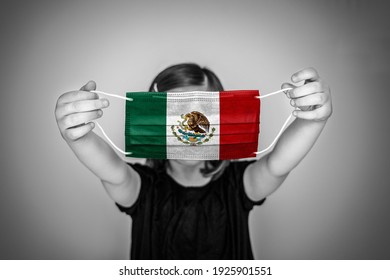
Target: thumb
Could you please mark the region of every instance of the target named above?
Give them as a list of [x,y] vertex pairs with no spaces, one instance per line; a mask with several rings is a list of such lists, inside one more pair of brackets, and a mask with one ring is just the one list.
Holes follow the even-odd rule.
[[96,82],[91,80],[88,82],[82,87],[81,88],[80,90],[83,91],[89,91],[96,90]]

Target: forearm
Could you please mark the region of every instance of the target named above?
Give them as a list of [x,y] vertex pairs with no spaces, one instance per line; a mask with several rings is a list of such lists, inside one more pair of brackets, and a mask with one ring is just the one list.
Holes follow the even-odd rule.
[[297,83],[304,82],[300,87],[289,83],[283,83],[282,88],[290,88],[287,93],[291,104],[295,109],[293,114],[297,117],[288,128],[282,134],[272,151],[247,168],[244,175],[244,182],[246,191],[249,197],[255,201],[264,197],[275,191],[282,183],[284,179],[288,176],[289,172],[293,170],[311,149],[318,138],[332,113],[332,106],[330,90],[326,83],[320,78],[317,72],[314,68],[306,68],[293,74],[291,79],[293,83]]
[[140,189],[141,183],[139,174],[117,155],[111,147],[102,139],[92,131],[95,126],[93,121],[99,118],[103,115],[102,109],[107,108],[109,104],[108,100],[99,98],[99,96],[91,91],[96,89],[96,82],[90,81],[78,91],[72,91],[64,93],[58,98],[55,110],[55,115],[58,127],[62,136],[79,160],[99,178],[111,198],[118,203],[127,206],[132,205],[137,198]]
[[125,170],[127,167],[125,163],[105,141],[93,132],[91,131],[83,137],[73,142],[68,142],[70,147],[80,161],[99,178],[103,181],[106,181],[113,184],[119,184],[125,180],[124,176],[128,173]]
[[269,155],[268,160],[268,165],[270,172],[277,176],[283,176],[287,174],[297,166],[302,159],[303,159],[313,146],[321,133],[327,121],[315,121],[300,119],[296,119],[291,124],[284,132],[275,146],[273,150]]

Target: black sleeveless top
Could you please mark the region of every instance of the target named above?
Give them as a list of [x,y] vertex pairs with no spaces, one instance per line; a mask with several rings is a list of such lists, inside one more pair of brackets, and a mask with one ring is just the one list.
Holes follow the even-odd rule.
[[217,180],[210,182],[202,187],[183,187],[165,172],[157,172],[149,167],[138,164],[131,164],[132,168],[138,172],[141,178],[141,189],[137,201],[130,207],[123,207],[117,204],[120,210],[131,216],[133,222],[132,228],[131,259],[253,259],[253,255],[249,236],[248,221],[248,215],[254,205],[261,205],[265,199],[255,202],[250,200],[244,191],[243,176],[245,169],[252,161],[232,162]]

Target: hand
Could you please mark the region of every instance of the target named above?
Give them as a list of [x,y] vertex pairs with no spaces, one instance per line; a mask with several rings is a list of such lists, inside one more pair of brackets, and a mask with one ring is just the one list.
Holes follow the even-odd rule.
[[78,91],[73,91],[62,94],[57,101],[55,112],[56,121],[62,136],[68,143],[80,139],[90,132],[94,128],[94,124],[92,121],[99,118],[103,115],[103,111],[101,109],[109,106],[109,103],[107,99],[99,99],[99,96],[95,93],[89,92],[96,89],[96,84],[94,81],[90,81]]
[[330,90],[329,86],[320,78],[317,72],[314,68],[306,68],[292,75],[291,79],[293,83],[298,83],[304,80],[304,85],[298,86],[288,83],[284,83],[281,88],[294,88],[286,94],[291,98],[290,104],[294,107],[299,109],[293,112],[294,116],[303,119],[317,121],[325,121],[332,115],[332,104]]

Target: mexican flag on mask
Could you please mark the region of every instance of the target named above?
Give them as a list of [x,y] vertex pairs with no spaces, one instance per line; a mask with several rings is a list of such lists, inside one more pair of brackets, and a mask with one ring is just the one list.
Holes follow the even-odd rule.
[[126,96],[134,101],[126,101],[125,140],[126,152],[131,152],[130,157],[162,159],[214,160],[234,159],[255,157],[258,147],[260,112],[260,103],[258,90],[240,90],[236,91],[206,92],[128,92]]

